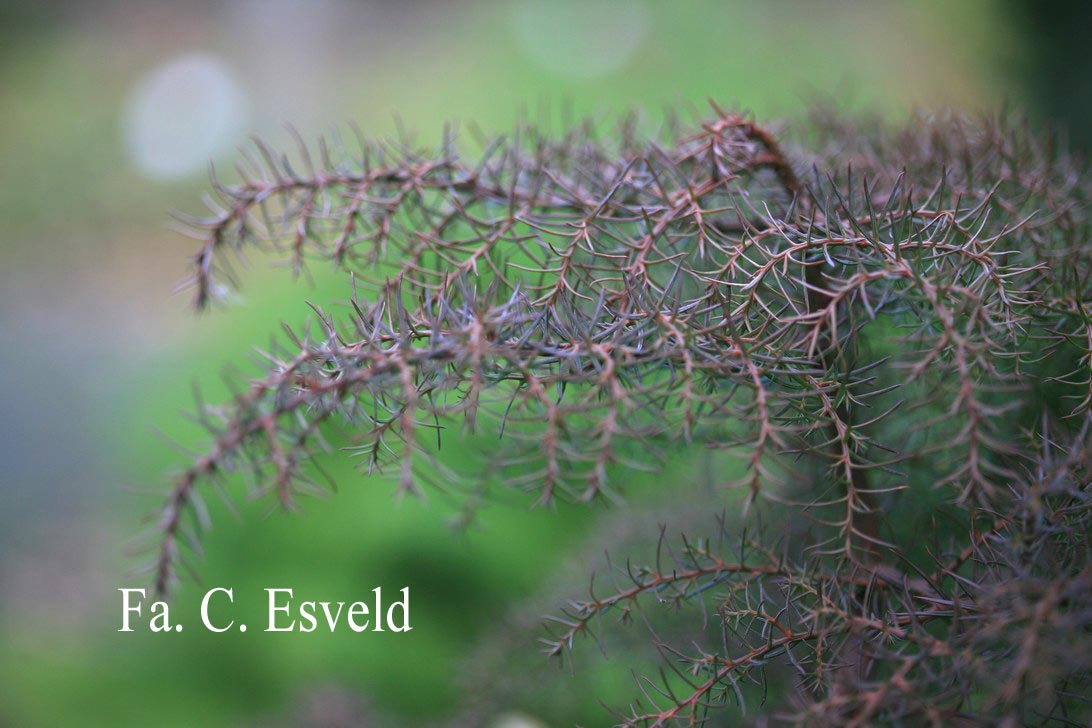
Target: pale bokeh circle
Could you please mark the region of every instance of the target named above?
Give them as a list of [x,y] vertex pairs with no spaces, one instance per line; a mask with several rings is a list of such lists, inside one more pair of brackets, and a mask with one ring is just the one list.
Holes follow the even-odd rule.
[[150,71],[134,85],[129,94],[123,113],[124,136],[132,162],[141,173],[153,179],[164,180],[178,179],[203,171],[211,159],[231,148],[245,130],[247,119],[246,92],[224,62],[211,55],[192,53],[179,56]]
[[578,79],[597,79],[621,70],[632,60],[651,28],[651,14],[645,0],[515,0],[511,8],[511,17],[517,48],[535,64],[556,74]]

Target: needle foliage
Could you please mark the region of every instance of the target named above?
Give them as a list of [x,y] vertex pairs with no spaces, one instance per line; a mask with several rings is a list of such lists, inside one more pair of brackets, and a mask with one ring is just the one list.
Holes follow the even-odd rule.
[[[704,122],[673,121],[650,138],[632,118],[606,129],[588,122],[556,136],[523,126],[512,136],[463,146],[452,134],[427,150],[405,139],[300,145],[291,161],[258,141],[245,157],[238,184],[213,183],[207,216],[181,219],[200,243],[190,281],[201,309],[236,285],[232,262],[249,248],[275,251],[298,272],[311,264],[332,265],[353,279],[352,300],[321,302],[309,331],[288,331],[262,377],[246,383],[226,406],[199,408],[211,438],[206,451],[181,472],[156,519],[160,545],[152,576],[160,592],[171,591],[203,528],[206,496],[230,473],[247,473],[253,494],[291,507],[301,495],[325,488],[316,454],[326,449],[324,432],[342,432],[365,469],[391,472],[406,493],[439,487],[476,494],[485,482],[529,492],[539,501],[612,497],[631,468],[653,467],[679,442],[732,450],[741,466],[725,485],[744,490],[743,511],[767,508],[780,515],[745,531],[746,513],[718,522],[713,539],[688,538],[633,555],[614,588],[567,603],[549,623],[546,651],[563,659],[604,624],[645,624],[663,657],[663,673],[639,678],[631,706],[617,706],[617,722],[633,725],[686,725],[773,717],[807,724],[1087,724],[1092,658],[1090,411],[1092,404],[1092,266],[1086,169],[1049,136],[1010,117],[974,121],[953,115],[923,115],[900,127],[821,112],[787,133],[715,107]],[[502,436],[484,472],[449,472],[438,458],[438,440],[458,439],[471,430]],[[655,629],[664,609],[691,614],[708,640],[676,644]]]

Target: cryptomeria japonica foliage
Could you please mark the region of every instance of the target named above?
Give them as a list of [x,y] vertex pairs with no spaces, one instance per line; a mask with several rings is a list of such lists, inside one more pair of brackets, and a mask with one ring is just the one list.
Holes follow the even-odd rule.
[[[635,726],[733,721],[764,715],[811,724],[1084,724],[1089,718],[1092,623],[1090,425],[1092,398],[1092,266],[1086,170],[1046,135],[1006,118],[978,123],[954,116],[920,117],[900,128],[820,113],[790,135],[715,107],[707,122],[671,122],[657,139],[642,138],[632,119],[607,130],[585,123],[556,138],[527,127],[469,151],[448,134],[434,150],[404,140],[303,145],[291,162],[259,142],[247,156],[238,185],[213,184],[209,216],[183,220],[201,242],[191,281],[202,309],[232,285],[231,260],[249,247],[286,255],[297,272],[309,264],[333,265],[353,279],[352,300],[322,302],[307,333],[290,331],[266,369],[223,408],[200,408],[212,442],[178,477],[159,518],[158,590],[169,591],[202,526],[209,486],[236,470],[246,472],[255,494],[291,507],[299,495],[324,488],[315,458],[329,430],[344,433],[367,470],[393,472],[404,492],[439,486],[476,492],[486,483],[527,490],[542,502],[613,495],[628,468],[654,467],[677,442],[732,449],[741,464],[727,479],[746,494],[739,516],[717,522],[718,539],[687,538],[633,555],[617,589],[568,603],[548,624],[547,652],[564,657],[600,627],[641,613],[651,629],[665,610],[691,611],[709,640],[675,645],[652,634],[665,662],[660,676],[642,677],[616,719]],[[450,473],[438,460],[440,442],[469,430],[502,435],[485,472]],[[752,505],[780,514],[743,530]]]

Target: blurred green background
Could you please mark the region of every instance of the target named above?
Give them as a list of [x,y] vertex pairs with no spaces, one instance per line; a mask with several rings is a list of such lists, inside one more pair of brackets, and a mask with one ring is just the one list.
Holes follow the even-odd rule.
[[[817,98],[846,110],[878,109],[895,119],[917,106],[982,110],[1007,101],[1071,126],[1075,144],[1088,143],[1088,12],[1078,3],[988,2],[798,2],[508,1],[200,0],[182,3],[80,2],[0,3],[0,493],[0,724],[33,725],[598,725],[610,723],[598,700],[622,707],[633,692],[630,671],[648,656],[624,646],[605,661],[589,642],[575,671],[559,670],[537,652],[537,618],[583,590],[604,549],[656,531],[667,489],[706,501],[708,460],[684,457],[660,476],[627,477],[631,509],[597,507],[531,511],[525,498],[489,507],[467,533],[449,528],[460,504],[432,494],[427,502],[395,502],[390,482],[356,473],[342,457],[329,459],[342,491],[330,499],[306,501],[301,514],[270,513],[265,503],[240,503],[238,520],[218,508],[197,583],[186,583],[173,610],[191,627],[180,634],[120,633],[119,587],[147,585],[128,574],[142,559],[127,552],[184,459],[162,437],[199,447],[201,434],[184,419],[195,381],[211,401],[226,393],[219,375],[270,339],[281,321],[304,322],[303,297],[324,301],[335,278],[316,270],[314,284],[292,281],[256,256],[237,305],[197,318],[174,289],[195,246],[164,224],[171,209],[199,212],[208,159],[229,170],[235,147],[251,130],[285,146],[284,121],[311,137],[352,119],[370,136],[390,133],[397,115],[426,142],[437,137],[445,121],[474,122],[487,131],[504,131],[525,111],[564,107],[605,119],[634,106],[656,117],[666,106],[703,106],[707,97],[769,117],[800,117]],[[412,591],[411,634],[264,634],[264,587],[287,586],[316,600],[366,597],[374,585]],[[235,587],[237,618],[254,626],[247,634],[210,634],[193,623],[201,593],[219,585]],[[694,515],[675,506],[680,523]]]

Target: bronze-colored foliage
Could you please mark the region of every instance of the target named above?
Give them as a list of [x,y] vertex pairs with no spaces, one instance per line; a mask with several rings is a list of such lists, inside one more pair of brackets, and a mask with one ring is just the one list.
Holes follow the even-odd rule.
[[[648,598],[685,608],[714,604],[720,640],[706,646],[660,645],[669,669],[661,681],[641,681],[642,696],[619,719],[630,725],[701,724],[716,708],[737,717],[779,680],[775,715],[817,725],[1087,722],[1092,647],[1089,434],[1092,400],[1092,267],[1086,170],[1044,135],[1010,119],[976,122],[954,116],[921,117],[900,128],[816,113],[796,141],[714,106],[713,118],[687,134],[673,121],[663,143],[642,139],[632,118],[606,133],[586,123],[555,139],[525,127],[467,159],[449,135],[435,150],[421,151],[407,141],[301,147],[294,163],[257,142],[236,186],[214,183],[210,216],[182,220],[202,241],[192,276],[200,308],[231,284],[230,258],[250,246],[285,253],[298,273],[310,261],[329,262],[353,276],[353,300],[317,309],[317,332],[289,334],[283,351],[225,409],[201,408],[213,442],[179,477],[161,514],[156,586],[165,593],[200,529],[204,484],[240,469],[285,506],[319,485],[313,455],[327,426],[347,432],[368,468],[396,467],[402,489],[413,493],[434,473],[441,422],[503,434],[491,476],[534,491],[542,501],[608,495],[622,469],[651,466],[672,440],[736,449],[748,502],[772,499],[787,523],[809,521],[803,542],[768,528],[745,540],[726,522],[718,540],[695,542],[643,569],[631,568],[618,591],[572,603],[552,625],[547,651],[564,656],[603,615],[627,616]],[[482,474],[445,474],[445,487],[478,488]],[[900,525],[900,509],[932,518],[924,533]]]

